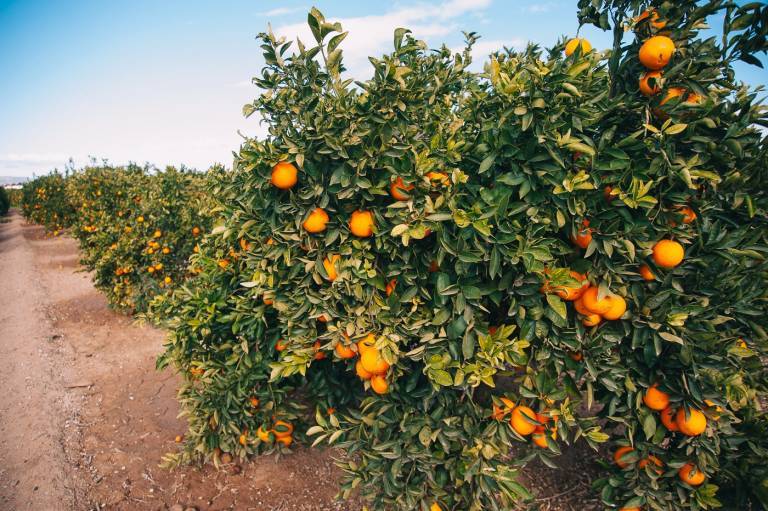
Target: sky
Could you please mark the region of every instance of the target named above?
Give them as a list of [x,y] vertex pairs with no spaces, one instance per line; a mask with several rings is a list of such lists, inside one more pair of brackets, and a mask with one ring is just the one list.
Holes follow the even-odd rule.
[[[86,164],[89,158],[106,159],[116,164],[149,162],[159,166],[184,164],[202,170],[217,162],[229,166],[244,136],[258,136],[266,132],[256,116],[244,119],[241,108],[260,93],[251,81],[264,63],[255,37],[270,23],[277,34],[309,40],[305,17],[313,4],[331,21],[339,21],[350,34],[342,45],[348,75],[362,80],[371,76],[368,55],[379,55],[391,49],[394,28],[407,27],[432,47],[462,48],[463,31],[475,31],[483,37],[474,49],[477,60],[503,45],[522,49],[529,40],[547,47],[577,30],[576,0],[427,0],[383,2],[342,0],[316,0],[312,3],[292,0],[161,0],[0,0],[0,176],[38,176],[73,159],[76,166]],[[745,64],[737,69],[737,77],[753,85],[768,83],[768,72]],[[580,33],[600,49],[610,46],[610,34],[585,26]]]

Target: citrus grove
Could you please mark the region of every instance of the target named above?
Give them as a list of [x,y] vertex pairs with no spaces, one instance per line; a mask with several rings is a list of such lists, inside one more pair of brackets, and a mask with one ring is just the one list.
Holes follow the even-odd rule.
[[[593,447],[605,472],[592,486],[608,510],[761,509],[768,499],[768,417],[766,407],[768,243],[768,149],[763,131],[768,117],[755,92],[737,82],[732,65],[738,60],[757,65],[766,48],[768,6],[720,1],[579,0],[578,20],[612,32],[614,45],[603,50],[576,36],[550,49],[501,50],[489,56],[480,74],[469,69],[475,33],[466,34],[465,51],[431,50],[406,29],[395,30],[393,52],[371,59],[373,78],[356,82],[346,78],[341,49],[346,33],[314,8],[307,18],[314,40],[292,43],[267,32],[259,35],[266,65],[254,82],[264,92],[243,110],[267,123],[268,137],[244,141],[230,173],[216,168],[205,174],[103,166],[38,178],[24,187],[23,212],[56,234],[67,228],[80,239],[85,263],[115,305],[140,311],[171,331],[158,367],[172,366],[184,376],[178,397],[189,426],[180,450],[165,457],[165,465],[288,451],[295,443],[328,444],[340,448],[341,497],[358,492],[375,510],[501,510],[531,502],[534,494],[517,480],[529,462],[557,465],[557,456],[579,441]],[[707,20],[723,24],[722,37],[706,36]]]

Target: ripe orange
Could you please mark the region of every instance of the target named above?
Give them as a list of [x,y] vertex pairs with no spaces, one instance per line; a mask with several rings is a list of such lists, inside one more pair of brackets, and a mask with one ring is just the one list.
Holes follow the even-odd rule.
[[663,424],[670,432],[679,431],[679,428],[676,422],[675,416],[676,410],[672,408],[668,406],[660,412],[660,419]]
[[505,397],[501,397],[500,399],[504,406],[504,409],[493,403],[493,411],[491,417],[497,420],[503,420],[504,416],[513,411],[515,407],[515,403],[510,399]]
[[[639,79],[639,88],[641,93],[645,96],[649,97],[656,94],[661,91],[660,82],[663,74],[659,71],[648,71]],[[654,79],[653,85],[652,87],[649,80]]]
[[656,70],[664,68],[669,62],[675,50],[674,42],[668,37],[664,36],[653,36],[644,42],[639,51],[638,57],[640,61],[647,69]]
[[662,474],[663,472],[662,468],[664,464],[659,458],[653,455],[649,455],[648,457],[643,459],[638,462],[638,467],[641,469],[645,468],[649,463],[653,463],[654,467],[651,469],[658,474]]
[[153,266],[149,266],[151,267],[148,267],[147,271],[150,273],[154,273],[155,269]]
[[651,281],[655,280],[655,276],[648,265],[644,264],[639,267],[639,272],[642,278],[647,281]]
[[263,442],[270,442],[272,438],[271,434],[271,430],[264,430],[262,425],[257,430],[257,437]]
[[385,289],[386,295],[389,296],[393,293],[396,287],[397,281],[396,279],[393,279],[387,283]]
[[285,436],[287,437],[283,437],[277,438],[277,442],[287,447],[291,445],[294,439],[290,436]]
[[583,249],[586,249],[592,240],[592,230],[589,226],[589,220],[583,220],[581,228],[577,231],[576,235],[571,237],[571,241],[576,245]]
[[614,454],[614,460],[617,465],[621,468],[625,468],[634,462],[631,453],[635,450],[629,446],[622,446],[617,449]]
[[592,50],[592,46],[588,40],[581,38],[575,38],[568,41],[565,46],[565,55],[569,56],[573,54],[580,45],[582,54],[587,54]]
[[177,443],[181,443],[183,440],[183,436],[181,435],[177,435],[174,440]]
[[583,306],[592,314],[603,315],[611,309],[612,301],[605,296],[598,300],[598,286],[590,286],[583,294],[581,298]]
[[665,96],[660,103],[660,105],[663,105],[675,98],[681,97],[686,92],[684,88],[678,87],[672,87],[668,89],[668,90]]
[[548,443],[547,442],[547,438],[546,433],[542,432],[534,432],[532,436],[532,442],[536,445],[541,448],[547,448]]
[[696,220],[697,216],[695,212],[688,206],[678,207],[678,211],[683,217],[682,222],[685,224],[690,224]]
[[577,362],[579,362],[584,359],[583,358],[583,353],[579,352],[570,352],[568,355],[571,359]]
[[653,9],[650,10],[647,10],[640,14],[634,21],[638,23],[649,18],[650,16],[649,24],[655,28],[661,30],[667,25],[667,21],[659,20],[660,17],[657,11]]
[[170,253],[170,248],[166,247],[165,247],[162,249],[162,253],[167,255],[168,254]]
[[271,177],[271,183],[276,187],[280,189],[291,189],[297,182],[298,169],[292,164],[284,161],[278,163],[272,168]]
[[377,374],[372,376],[370,380],[371,388],[378,394],[384,394],[388,392],[388,384],[385,377]]
[[587,316],[593,314],[584,306],[583,297],[583,292],[581,297],[573,302],[574,306],[574,308],[578,313],[582,315]]
[[156,238],[160,238],[162,235],[162,231],[160,230],[155,230],[153,234],[153,237]]
[[219,267],[223,269],[226,269],[230,263],[229,262],[227,259],[220,259],[217,264],[218,264]]
[[260,400],[259,399],[255,397],[251,397],[249,400],[251,406],[255,408],[259,406],[260,402]]
[[368,380],[372,378],[373,374],[372,374],[364,369],[361,363],[361,360],[357,360],[356,365],[355,363],[355,368],[357,376],[364,380]]
[[324,231],[329,220],[328,214],[321,208],[316,208],[309,214],[301,226],[308,232],[311,233],[318,233]]
[[192,232],[193,236],[196,237],[200,234],[200,228],[198,227],[193,227]]
[[706,430],[707,422],[706,416],[701,411],[694,409],[687,409],[688,413],[686,415],[686,408],[684,407],[678,410],[676,414],[676,422],[680,432],[688,436],[697,436],[701,434]]
[[340,342],[335,345],[334,350],[338,357],[342,359],[349,359],[354,358],[357,354],[357,352],[353,350],[348,346]]
[[510,423],[512,427],[520,436],[525,436],[532,434],[535,430],[537,426],[535,423],[531,422],[536,420],[536,415],[530,407],[522,406],[518,406],[512,410],[510,418]]
[[430,507],[430,511],[442,511],[442,508],[435,502],[433,502]]
[[281,352],[285,350],[287,346],[287,344],[282,340],[284,339],[278,339],[275,345],[275,347],[276,351]]
[[170,276],[166,276],[164,279],[164,283],[167,285],[171,283],[172,281],[171,277]]
[[241,238],[239,241],[239,245],[242,250],[244,251],[248,251],[250,248],[250,244],[245,238]]
[[582,319],[582,323],[584,326],[591,327],[599,325],[602,321],[602,317],[597,314],[590,314]]
[[239,436],[239,443],[244,446],[247,444],[247,434],[244,433]]
[[397,179],[391,183],[390,188],[390,193],[393,198],[398,201],[407,201],[410,197],[407,193],[415,188],[412,184],[407,185],[404,183],[401,177],[397,177]]
[[430,182],[434,185],[438,183],[443,186],[446,187],[450,185],[450,179],[448,175],[442,172],[436,172],[432,171],[427,173],[426,175]]
[[703,97],[701,95],[691,92],[693,93],[689,93],[685,100],[685,103],[689,105],[695,105],[699,104],[703,101]]
[[689,462],[684,465],[678,472],[680,479],[691,486],[698,486],[702,484],[706,479],[706,475],[692,463]]
[[321,345],[320,341],[318,340],[313,344],[313,348],[315,352],[314,357],[315,360],[322,360],[326,358],[326,354],[324,352],[320,351]]
[[669,269],[676,267],[684,260],[684,250],[681,244],[673,240],[664,239],[659,241],[654,245],[652,258],[658,266]]
[[584,275],[574,271],[570,271],[569,273],[571,277],[578,281],[581,285],[573,286],[565,286],[559,287],[554,291],[560,298],[566,301],[575,301],[579,299],[589,286],[586,275]]
[[338,275],[337,274],[336,267],[335,263],[340,259],[340,255],[335,254],[330,256],[330,260],[327,256],[323,262],[323,266],[328,276],[328,278],[331,282],[335,281]]
[[634,506],[632,507],[623,507],[618,510],[620,511],[641,511],[641,507]]
[[369,334],[357,343],[358,351],[361,355],[367,351],[372,350],[370,349],[375,349],[376,339],[373,334]]
[[272,430],[276,438],[278,439],[287,437],[291,435],[294,429],[293,425],[287,421],[279,420],[275,422]]
[[625,313],[627,309],[627,305],[626,300],[622,297],[618,295],[611,295],[606,297],[607,300],[609,300],[610,306],[608,310],[602,315],[603,319],[610,320],[618,320]]
[[373,234],[374,222],[373,212],[357,210],[352,213],[349,223],[349,228],[352,234],[359,237],[369,237]]
[[658,389],[658,384],[653,384],[646,392],[643,397],[643,401],[646,406],[652,410],[661,411],[667,408],[669,404],[669,394]]
[[389,365],[381,356],[381,355],[377,349],[368,349],[361,354],[361,358],[360,360],[363,368],[368,372],[375,375],[380,375],[384,373],[389,369]]

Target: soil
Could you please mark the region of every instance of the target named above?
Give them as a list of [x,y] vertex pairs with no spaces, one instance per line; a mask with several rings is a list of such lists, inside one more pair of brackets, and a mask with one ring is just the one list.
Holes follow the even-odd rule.
[[[109,309],[104,297],[92,285],[90,275],[79,268],[77,242],[65,236],[47,237],[40,226],[29,225],[14,211],[0,229],[0,360],[4,361],[0,381],[0,510],[165,510],[169,509],[286,511],[291,510],[359,510],[364,506],[357,500],[342,502],[334,498],[340,473],[333,462],[334,451],[298,447],[289,456],[257,458],[235,467],[189,466],[169,471],[158,467],[162,455],[175,449],[174,436],[183,434],[186,426],[177,416],[179,410],[175,395],[179,378],[169,370],[157,372],[154,359],[161,351],[165,333]],[[538,510],[599,509],[587,486],[598,469],[583,446],[577,446],[557,462],[563,467],[555,470],[537,464],[524,469],[524,479],[536,492]]]

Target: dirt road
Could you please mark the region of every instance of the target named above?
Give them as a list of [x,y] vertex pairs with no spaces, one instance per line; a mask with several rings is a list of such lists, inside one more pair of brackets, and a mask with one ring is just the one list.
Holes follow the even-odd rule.
[[177,418],[176,375],[155,370],[155,358],[161,350],[164,334],[155,328],[138,326],[129,318],[109,310],[103,296],[93,287],[88,274],[79,270],[77,243],[68,237],[49,238],[39,226],[27,225],[16,212],[0,228],[0,360],[4,360],[0,382],[0,510],[164,510],[178,504],[204,510],[242,509],[265,510],[329,510],[360,509],[360,504],[334,502],[338,474],[328,453],[298,448],[295,453],[280,460],[267,456],[243,465],[241,472],[189,467],[171,472],[157,467],[162,455],[175,447],[172,439],[186,428]]

